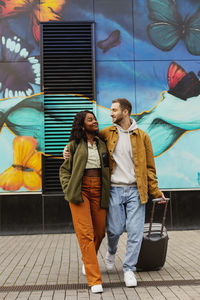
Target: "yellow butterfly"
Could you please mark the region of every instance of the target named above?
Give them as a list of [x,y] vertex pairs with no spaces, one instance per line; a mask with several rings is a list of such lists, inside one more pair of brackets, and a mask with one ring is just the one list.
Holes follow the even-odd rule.
[[2,173],[0,175],[0,187],[5,190],[10,191],[16,191],[23,186],[28,190],[33,191],[41,189],[41,152],[38,152],[35,150],[37,145],[37,140],[30,136],[16,136],[13,142],[13,162],[12,166],[7,169]]

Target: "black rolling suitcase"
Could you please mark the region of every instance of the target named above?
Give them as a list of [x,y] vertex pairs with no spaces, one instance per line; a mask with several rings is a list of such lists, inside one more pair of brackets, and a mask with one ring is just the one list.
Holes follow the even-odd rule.
[[144,230],[143,239],[139,256],[138,261],[136,267],[137,271],[153,271],[158,270],[163,267],[166,258],[168,242],[168,236],[167,231],[165,227],[165,222],[169,197],[164,205],[165,205],[163,217],[162,224],[158,223],[153,223],[155,208],[156,203],[163,200],[162,198],[152,199],[153,205],[151,215],[150,223],[146,223],[144,226]]

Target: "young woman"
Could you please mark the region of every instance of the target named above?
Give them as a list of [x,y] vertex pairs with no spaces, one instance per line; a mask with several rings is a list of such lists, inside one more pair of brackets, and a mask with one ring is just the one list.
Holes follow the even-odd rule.
[[69,158],[64,161],[60,168],[60,179],[65,198],[69,203],[72,215],[73,223],[81,251],[83,263],[82,272],[86,274],[89,286],[91,286],[91,292],[96,293],[103,292],[101,275],[97,258],[97,253],[105,233],[106,210],[109,204],[110,179],[109,176],[108,155],[105,143],[98,136],[98,123],[94,114],[88,111],[81,111],[75,116],[72,128],[68,150],[70,154]]

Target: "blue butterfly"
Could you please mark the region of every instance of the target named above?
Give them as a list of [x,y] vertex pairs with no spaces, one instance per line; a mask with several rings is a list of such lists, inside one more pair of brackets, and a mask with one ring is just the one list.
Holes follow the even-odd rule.
[[169,51],[177,44],[179,40],[184,40],[187,50],[193,55],[200,55],[200,7],[195,14],[190,17],[183,20],[177,9],[175,0],[147,0],[148,7],[149,11],[149,17],[154,23],[148,25],[147,30],[150,39],[153,45],[160,49],[164,51]]

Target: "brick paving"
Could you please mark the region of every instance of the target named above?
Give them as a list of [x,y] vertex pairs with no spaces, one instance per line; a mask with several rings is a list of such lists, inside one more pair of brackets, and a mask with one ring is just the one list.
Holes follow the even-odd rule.
[[[123,277],[122,264],[125,252],[126,242],[126,233],[121,237],[117,254],[115,268],[112,272],[107,272],[105,266],[103,259],[106,252],[106,238],[103,242],[98,255],[103,281],[105,285],[103,294],[91,294],[90,290],[86,288],[86,277],[81,274],[81,257],[75,234],[62,234],[11,236],[0,236],[0,299],[11,300],[19,299],[23,300],[27,299],[32,300],[84,300],[88,299],[117,300],[129,299],[134,300],[140,299],[144,300],[151,299],[155,299],[159,300],[166,299],[200,299],[200,230],[192,231],[170,231],[168,249],[166,262],[164,266],[161,270],[152,272],[138,272],[136,275],[139,285],[135,288],[126,288],[123,283]],[[72,289],[68,289],[70,284],[82,285],[84,288]],[[51,289],[51,285],[65,285],[63,289]],[[177,280],[183,281],[183,284],[175,285]],[[48,290],[42,289],[41,285],[48,286]],[[116,287],[112,287],[111,283],[115,283]],[[20,290],[19,287],[26,287]],[[190,284],[186,284],[190,279]],[[36,287],[41,288],[36,291]],[[148,285],[144,284],[148,281]],[[155,282],[160,283],[156,285]]]

